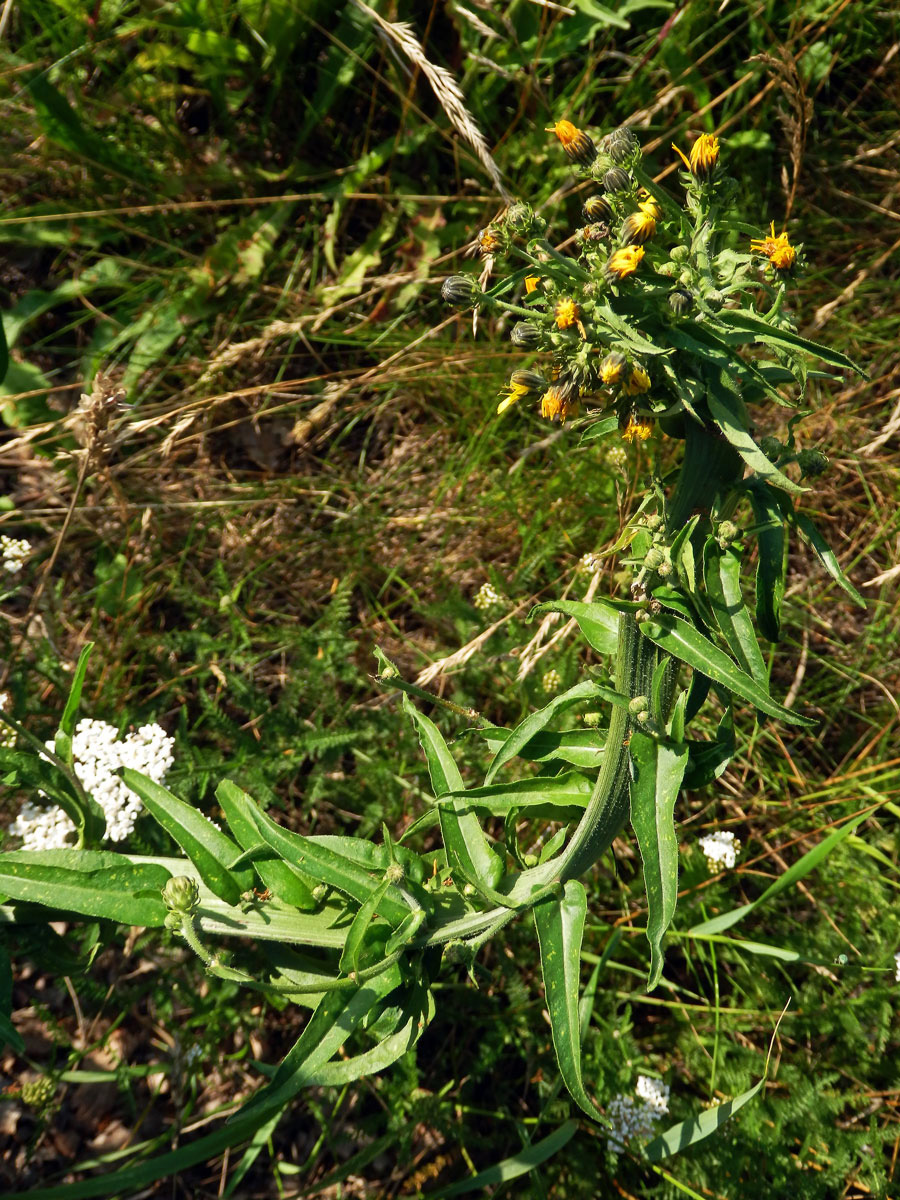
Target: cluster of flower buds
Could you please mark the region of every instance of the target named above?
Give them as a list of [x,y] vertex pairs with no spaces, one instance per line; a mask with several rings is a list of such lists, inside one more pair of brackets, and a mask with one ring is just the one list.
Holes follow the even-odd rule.
[[[624,126],[597,140],[565,118],[549,127],[585,186],[581,225],[574,232],[575,253],[564,254],[545,239],[546,223],[527,202],[517,202],[476,236],[477,249],[491,264],[508,261],[507,276],[499,286],[485,290],[467,276],[452,276],[443,283],[442,295],[451,306],[492,308],[513,317],[509,335],[516,348],[538,357],[512,373],[501,393],[496,410],[501,414],[523,401],[532,401],[543,418],[563,423],[580,413],[583,405],[595,413],[615,413],[622,440],[643,443],[658,430],[682,437],[686,415],[695,415],[694,401],[706,391],[707,380],[695,347],[704,345],[701,326],[724,308],[750,304],[759,287],[759,256],[764,257],[767,285],[794,269],[798,254],[784,233],[753,241],[744,255],[727,248],[717,253],[711,238],[710,212],[732,186],[723,170],[718,136],[701,134],[686,153],[673,146],[683,162],[684,205],[679,205],[644,174],[640,144],[632,131]],[[813,474],[817,465],[810,459],[804,469]]]

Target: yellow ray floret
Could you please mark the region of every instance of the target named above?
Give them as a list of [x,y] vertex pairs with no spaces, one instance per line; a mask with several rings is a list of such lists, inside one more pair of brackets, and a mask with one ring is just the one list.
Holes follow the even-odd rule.
[[578,389],[570,380],[553,384],[541,397],[541,415],[546,419],[557,421],[564,424],[568,417],[577,415],[578,409]]
[[623,391],[628,395],[635,395],[643,393],[649,390],[651,383],[649,375],[645,369],[638,365],[634,365],[623,385]]
[[498,415],[504,412],[521,399],[527,396],[540,394],[547,385],[547,381],[537,372],[525,370],[514,371],[509,380],[499,394],[503,397],[497,408]]
[[711,175],[718,163],[720,147],[718,138],[714,135],[702,134],[694,143],[691,149],[689,158],[673,143],[672,148],[681,158],[687,168],[696,178],[705,179]]
[[623,427],[620,425],[622,439],[632,442],[636,440],[645,442],[651,435],[653,431],[653,422],[646,415],[630,413]]
[[557,302],[554,309],[554,317],[558,329],[563,330],[580,325],[580,311],[576,302],[571,297],[562,297]]
[[540,282],[541,278],[539,275],[530,275],[525,277],[524,281],[526,294],[531,294],[536,290]]
[[776,236],[774,222],[772,220],[770,237],[750,241],[751,250],[765,255],[776,269],[786,271],[791,269],[796,264],[796,249],[790,245],[788,235],[786,231]]
[[627,217],[623,224],[621,232],[624,241],[634,244],[641,244],[652,238],[656,231],[656,218],[642,210]]
[[610,258],[607,264],[607,272],[621,280],[635,272],[644,256],[645,250],[640,245],[629,245],[616,251]]
[[546,129],[555,133],[568,157],[574,162],[589,163],[596,157],[596,148],[590,136],[580,130],[568,120],[561,120]]

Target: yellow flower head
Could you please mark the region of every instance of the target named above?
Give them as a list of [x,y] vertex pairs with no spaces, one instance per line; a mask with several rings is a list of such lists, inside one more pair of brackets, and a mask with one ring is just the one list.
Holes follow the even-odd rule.
[[634,365],[623,385],[624,392],[628,395],[635,395],[643,393],[650,389],[651,384],[649,375],[644,368],[638,365]]
[[536,372],[526,370],[514,371],[509,380],[499,394],[504,397],[496,409],[499,416],[519,400],[527,396],[541,393],[547,387],[547,382],[541,375]]
[[489,226],[480,230],[476,237],[476,246],[478,251],[482,257],[498,252],[502,247],[502,241],[496,230]]
[[546,419],[557,421],[564,424],[568,417],[577,415],[578,409],[578,389],[571,380],[565,380],[553,384],[541,397],[541,415]]
[[628,416],[624,423],[620,422],[620,428],[622,439],[632,442],[636,439],[642,442],[647,440],[653,432],[653,421],[645,415],[632,412]]
[[623,240],[627,242],[640,245],[650,239],[656,233],[656,219],[642,210],[628,216],[622,225],[621,234]]
[[524,281],[526,294],[531,294],[536,290],[541,280],[541,277],[537,275],[530,275],[525,277]]
[[555,305],[554,314],[557,327],[562,330],[576,326],[579,322],[580,316],[580,311],[576,302],[569,297],[561,297]]
[[765,255],[777,270],[788,271],[792,269],[796,262],[796,249],[790,245],[786,230],[776,237],[774,221],[771,222],[771,235],[766,238],[751,241],[751,250]]
[[641,212],[657,221],[661,220],[662,214],[662,210],[658,202],[646,188],[641,188],[638,193],[638,207]]
[[567,120],[561,120],[546,129],[555,133],[569,159],[573,161],[588,164],[596,157],[596,148],[591,138]]
[[677,147],[673,143],[672,147],[681,158],[685,165],[695,178],[706,179],[710,177],[717,165],[719,157],[719,139],[714,135],[702,134],[694,143],[691,149],[689,158]]
[[603,384],[609,386],[618,383],[622,378],[626,363],[625,355],[615,351],[607,354],[600,364],[599,369],[600,378]]
[[606,269],[609,274],[621,280],[634,273],[637,269],[645,253],[643,248],[638,245],[629,245],[616,251],[608,261]]

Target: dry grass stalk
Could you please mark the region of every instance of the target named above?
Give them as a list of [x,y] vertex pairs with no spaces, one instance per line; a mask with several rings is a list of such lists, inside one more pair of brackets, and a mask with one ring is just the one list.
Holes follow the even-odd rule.
[[790,215],[798,188],[803,156],[810,123],[813,115],[813,103],[807,94],[805,85],[792,53],[785,47],[779,47],[775,53],[753,56],[749,61],[758,62],[770,68],[781,85],[782,93],[787,102],[787,108],[779,107],[779,117],[787,138],[791,164],[791,180],[787,179],[787,169],[783,167],[783,184],[787,193],[786,216]]
[[484,136],[466,106],[465,99],[455,79],[449,71],[431,62],[420,44],[412,27],[407,22],[389,22],[361,0],[353,0],[353,5],[370,18],[387,42],[398,49],[419,68],[429,81],[437,99],[453,126],[472,148],[490,176],[497,190],[506,202],[511,199],[502,182],[499,169],[491,154]]

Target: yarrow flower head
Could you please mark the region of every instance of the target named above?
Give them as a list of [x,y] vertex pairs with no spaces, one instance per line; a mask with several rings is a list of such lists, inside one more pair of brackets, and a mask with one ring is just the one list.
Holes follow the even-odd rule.
[[689,159],[674,143],[672,147],[681,158],[687,168],[696,179],[707,179],[711,176],[719,161],[719,139],[714,135],[702,134],[691,147]]
[[503,598],[500,593],[491,582],[486,582],[481,585],[473,600],[474,607],[482,612],[487,612],[495,608],[499,608],[503,603]]
[[620,280],[624,279],[635,272],[638,268],[645,253],[643,247],[632,244],[624,247],[616,251],[611,255],[606,267],[608,274]]
[[699,842],[700,848],[706,858],[710,870],[727,869],[734,869],[741,846],[740,840],[732,833],[727,831],[716,831],[711,834],[700,837]]
[[555,133],[569,159],[574,162],[589,164],[596,156],[597,152],[593,141],[589,136],[567,120],[562,120],[549,127],[546,131]]
[[[141,810],[141,801],[114,772],[122,766],[133,767],[160,784],[172,764],[174,740],[159,725],[148,724],[118,740],[116,727],[99,720],[83,719],[76,725],[72,741],[73,768],[83,787],[103,809],[107,824],[105,839],[111,842],[120,842],[130,834]],[[63,848],[70,844],[75,827],[63,810],[57,806],[26,801],[8,832],[23,839],[23,849]]]
[[637,1098],[622,1094],[616,1095],[607,1107],[607,1116],[611,1123],[611,1127],[607,1134],[608,1149],[616,1155],[624,1152],[626,1144],[631,1141],[643,1142],[653,1136],[656,1125],[663,1115],[668,1113],[669,1086],[651,1077],[639,1076],[636,1085]]
[[14,574],[20,571],[24,562],[29,556],[32,550],[31,544],[27,540],[12,538],[6,535],[0,535],[0,569],[9,574]]
[[753,239],[750,244],[751,250],[759,253],[767,257],[772,266],[781,271],[789,271],[795,266],[797,256],[796,249],[790,245],[786,230],[776,237],[774,220],[771,224],[770,236],[762,239]]

